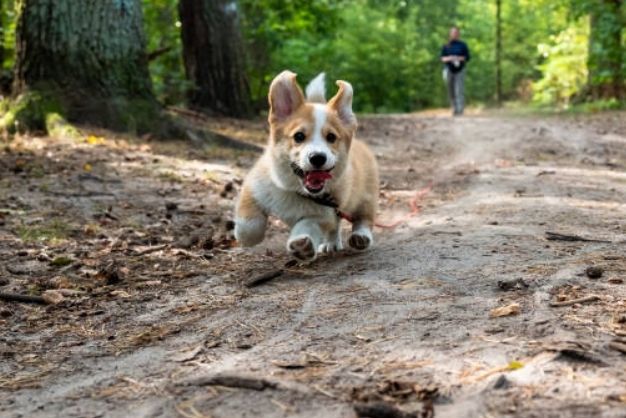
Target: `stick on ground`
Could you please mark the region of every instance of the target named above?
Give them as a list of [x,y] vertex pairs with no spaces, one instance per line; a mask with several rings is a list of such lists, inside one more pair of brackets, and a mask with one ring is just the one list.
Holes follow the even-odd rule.
[[43,297],[39,296],[35,296],[19,294],[0,292],[0,300],[16,302],[28,303],[39,304],[46,304],[48,303]]
[[374,403],[362,403],[354,405],[354,409],[358,417],[379,418],[418,418],[418,414],[408,413],[403,411],[390,404],[379,402]]
[[261,378],[244,376],[230,375],[217,375],[215,376],[207,376],[188,381],[182,383],[183,386],[222,386],[234,388],[240,388],[261,391],[270,388],[275,388],[279,385]]
[[132,254],[132,255],[137,256],[142,256],[165,249],[168,247],[168,244],[164,244],[162,245],[152,246],[140,251],[138,251]]
[[554,307],[558,307],[569,306],[579,303],[591,302],[595,301],[600,300],[600,297],[596,295],[590,295],[584,297],[565,301],[561,301],[557,302],[556,301],[550,302],[550,306]]
[[558,233],[554,232],[546,231],[546,239],[554,241],[583,242],[607,243],[611,243],[611,241],[605,240],[590,239],[586,238],[576,235],[571,235]]
[[245,282],[245,286],[249,288],[261,285],[271,280],[280,276],[284,273],[284,269],[280,269],[268,272],[267,272],[253,278]]

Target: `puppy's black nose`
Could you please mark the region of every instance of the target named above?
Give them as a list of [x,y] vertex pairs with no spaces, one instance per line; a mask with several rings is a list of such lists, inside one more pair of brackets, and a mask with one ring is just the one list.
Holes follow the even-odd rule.
[[309,160],[312,165],[316,168],[321,168],[326,163],[327,159],[326,155],[321,153],[314,153],[309,156]]

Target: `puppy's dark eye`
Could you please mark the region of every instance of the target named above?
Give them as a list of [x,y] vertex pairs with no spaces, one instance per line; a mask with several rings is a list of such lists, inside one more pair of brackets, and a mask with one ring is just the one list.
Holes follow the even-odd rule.
[[296,132],[293,137],[295,142],[297,143],[301,143],[302,142],[306,139],[306,135],[302,132]]
[[333,133],[328,133],[326,136],[326,138],[329,143],[333,143],[335,142],[337,138],[335,134]]

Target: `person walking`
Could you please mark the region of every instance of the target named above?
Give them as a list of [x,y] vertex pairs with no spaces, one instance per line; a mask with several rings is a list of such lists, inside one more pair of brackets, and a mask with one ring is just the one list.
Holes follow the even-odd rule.
[[466,43],[460,40],[460,29],[455,26],[450,29],[448,43],[443,46],[440,56],[441,62],[444,63],[444,78],[447,84],[448,92],[450,103],[453,108],[453,115],[456,116],[462,115],[464,110],[464,87],[465,67],[470,58],[470,52]]

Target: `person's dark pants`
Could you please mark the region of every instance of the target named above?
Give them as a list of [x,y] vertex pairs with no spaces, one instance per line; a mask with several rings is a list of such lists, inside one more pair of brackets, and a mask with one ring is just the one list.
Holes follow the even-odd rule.
[[459,72],[455,73],[449,70],[447,72],[447,78],[448,94],[450,103],[454,110],[454,115],[462,115],[464,108],[464,81],[465,71],[464,69]]

